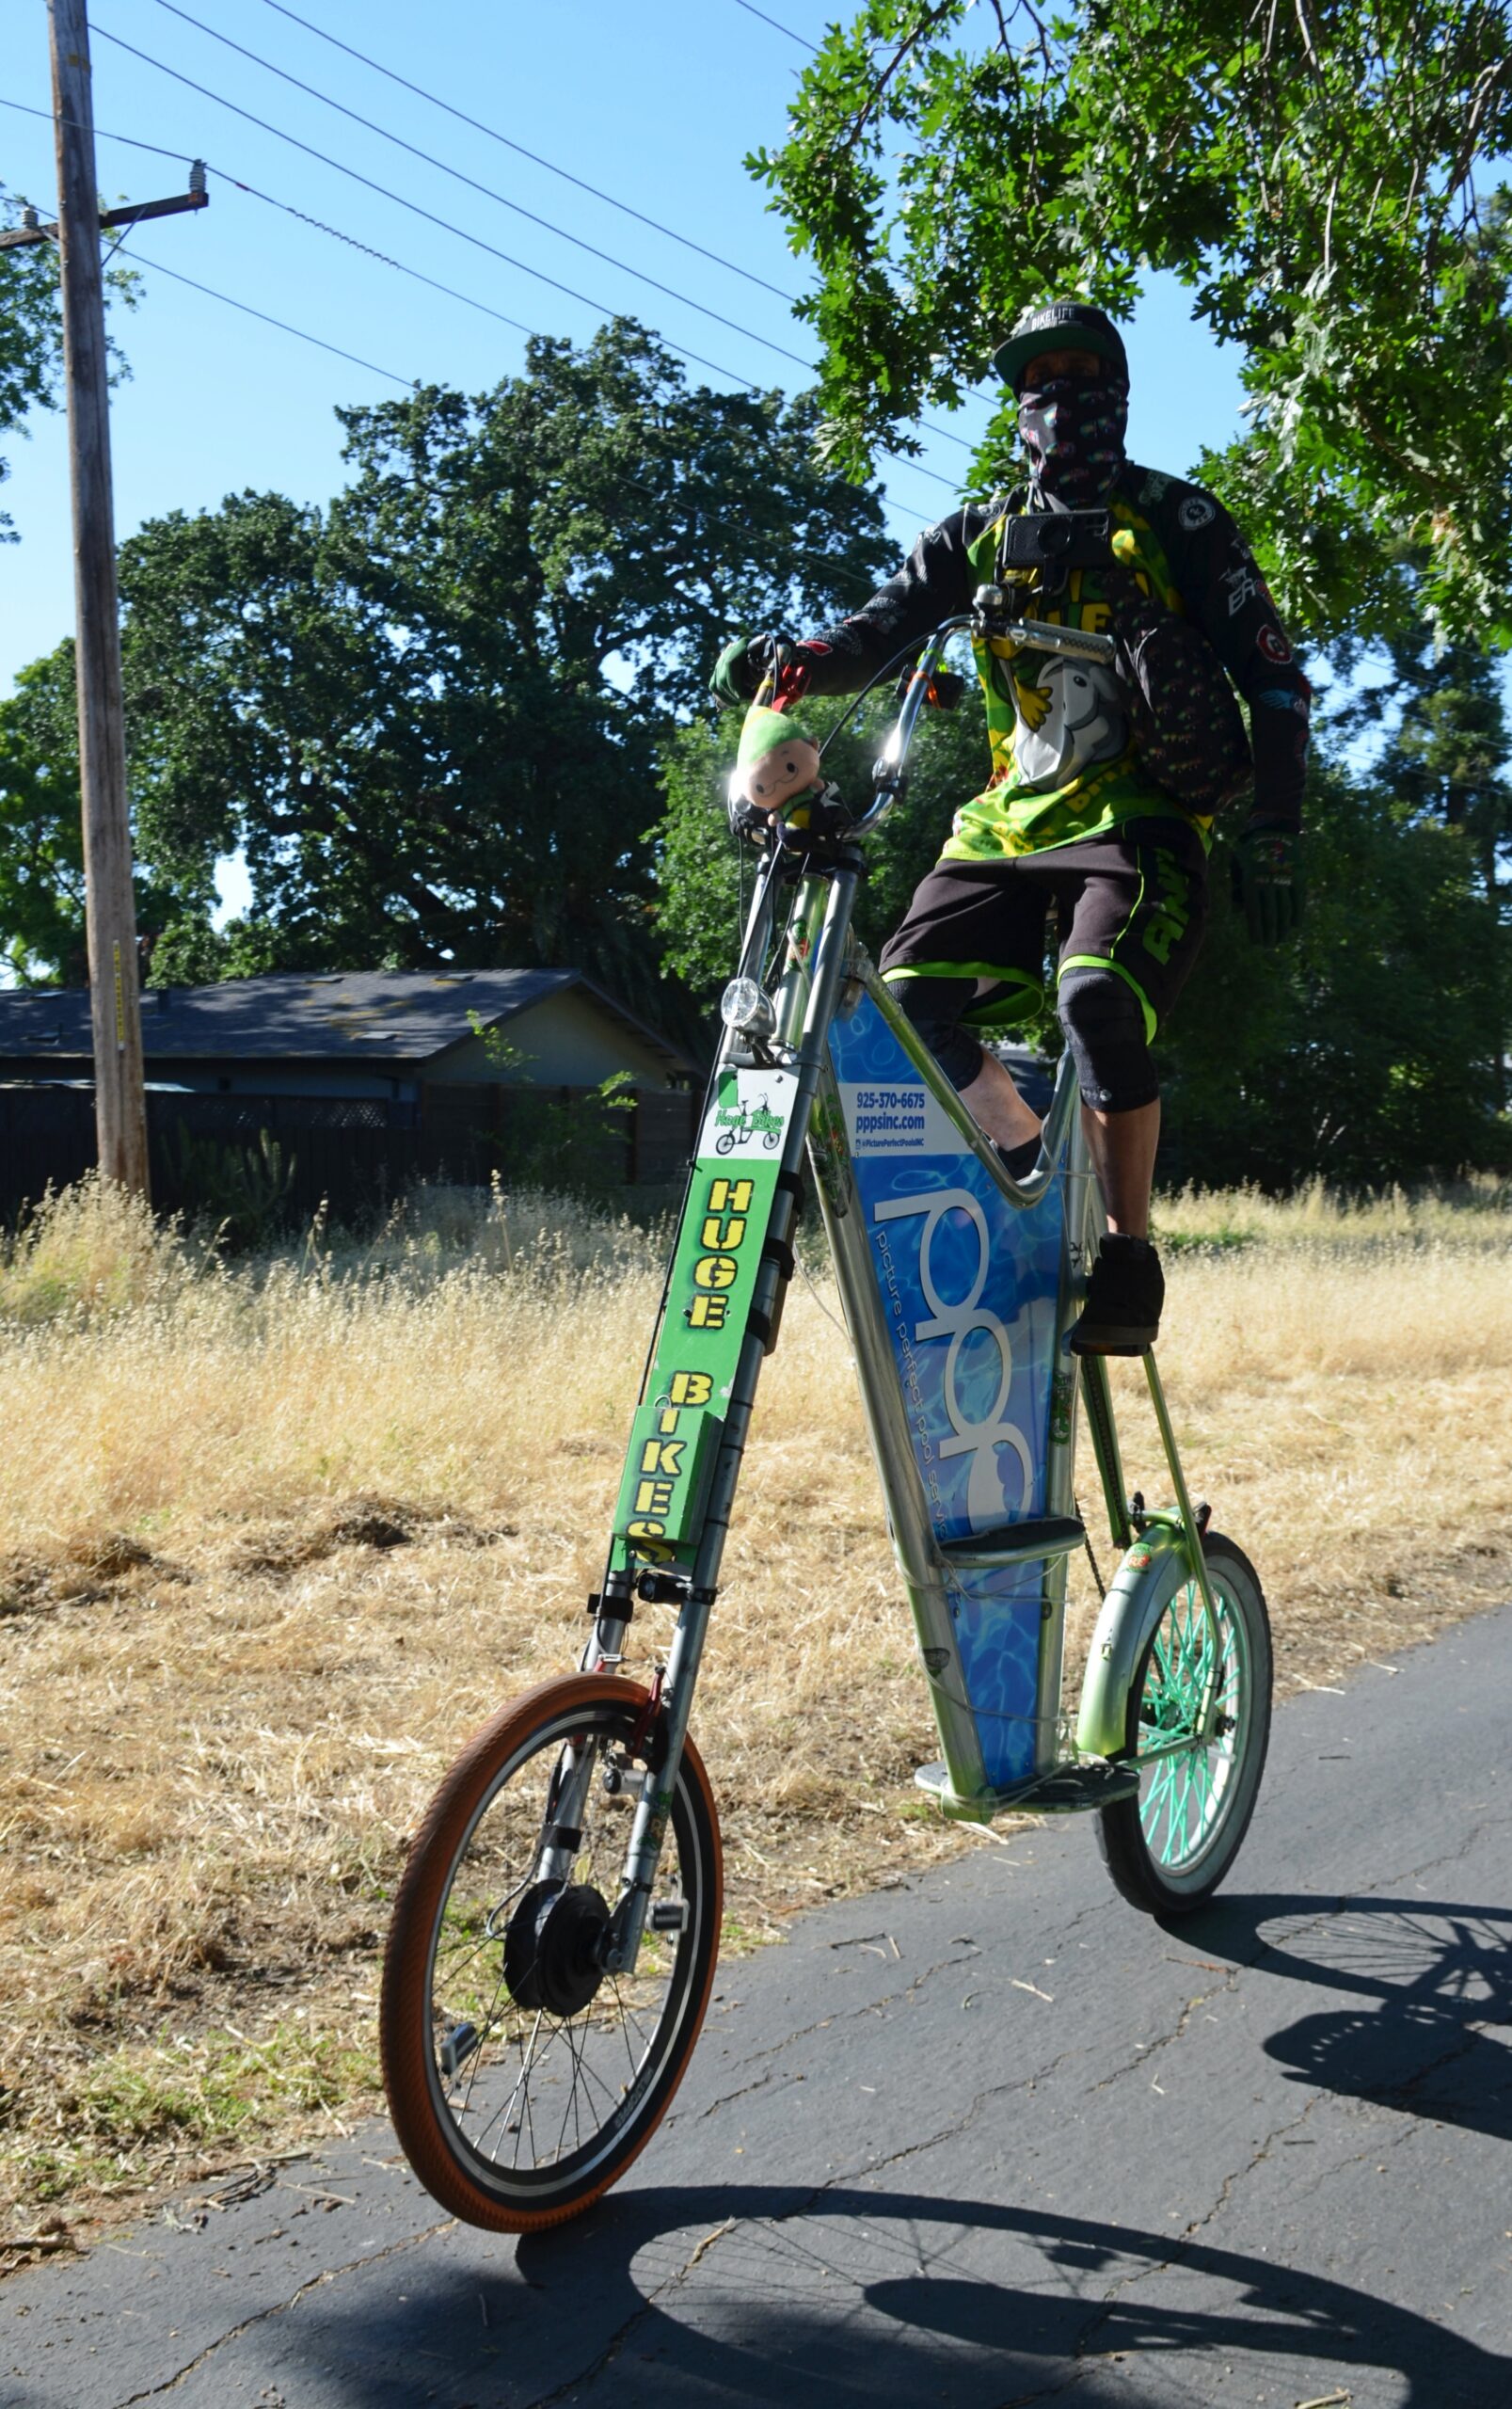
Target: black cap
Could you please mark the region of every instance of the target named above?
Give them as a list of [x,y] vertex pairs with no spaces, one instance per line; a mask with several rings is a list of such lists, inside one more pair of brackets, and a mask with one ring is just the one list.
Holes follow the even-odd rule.
[[1118,329],[1105,312],[1090,305],[1074,301],[1054,301],[1025,310],[993,355],[992,365],[998,376],[1017,390],[1027,364],[1041,351],[1074,348],[1089,350],[1111,365],[1122,376],[1128,376],[1126,354]]

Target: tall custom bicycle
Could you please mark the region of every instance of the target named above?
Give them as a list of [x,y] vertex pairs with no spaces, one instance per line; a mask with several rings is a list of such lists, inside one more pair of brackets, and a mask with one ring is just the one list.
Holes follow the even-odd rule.
[[[830,1246],[897,1556],[938,1730],[942,1759],[917,1775],[948,1816],[985,1822],[1004,1810],[1093,1811],[1110,1875],[1127,1901],[1157,1916],[1181,1915],[1207,1898],[1234,1859],[1253,1809],[1269,1735],[1271,1652],[1265,1605],[1253,1568],[1189,1497],[1153,1353],[1142,1358],[1175,1504],[1151,1512],[1124,1483],[1106,1360],[1067,1349],[1103,1220],[1080,1127],[1071,1061],[1062,1057],[1034,1172],[1015,1183],[880,980],[851,928],[864,839],[899,795],[915,726],[953,632],[973,624],[1042,650],[1106,658],[1107,639],[1008,618],[1000,592],[985,588],[970,616],[945,622],[917,662],[865,813],[851,818],[830,787],[801,827],[773,825],[757,875],[611,1535],[581,1668],[516,1699],[475,1735],[444,1780],[414,1842],[395,1902],[383,1974],[380,2038],[389,2099],[399,2139],[419,2178],[453,2214],[493,2230],[540,2230],[582,2210],[624,2173],[664,2116],[699,2035],[716,1962],[723,1896],[715,1795],[688,1728],[761,1366],[777,1341],[807,1154]],[[1061,1710],[1067,1559],[1088,1539],[1074,1498],[1078,1412],[1084,1412],[1118,1566],[1100,1610],[1074,1719]],[[648,1687],[622,1672],[629,1625],[642,1603],[676,1608],[672,1644]]]

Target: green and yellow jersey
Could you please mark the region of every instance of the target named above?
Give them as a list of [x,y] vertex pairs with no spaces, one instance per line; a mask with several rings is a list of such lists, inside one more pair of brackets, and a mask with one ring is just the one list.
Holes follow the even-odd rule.
[[[1153,814],[1183,818],[1208,842],[1212,819],[1183,805],[1150,776],[1135,750],[1131,696],[1115,668],[979,637],[973,642],[986,709],[991,774],[981,791],[957,810],[942,858],[989,863],[1078,842]],[[1201,488],[1130,464],[1122,471],[1109,507],[1123,574],[1132,569],[1140,590],[1200,627],[1249,710],[1255,766],[1255,809],[1297,822],[1305,779],[1309,690],[1249,548],[1221,503]],[[945,617],[965,611],[979,586],[998,582],[1004,522],[1023,509],[1021,494],[968,505],[921,534],[909,559],[859,612],[795,647],[813,694],[852,693],[915,637],[921,643]],[[1073,570],[1060,592],[1046,598],[1019,586],[1020,614],[1092,632],[1107,632],[1110,617],[1106,572]]]

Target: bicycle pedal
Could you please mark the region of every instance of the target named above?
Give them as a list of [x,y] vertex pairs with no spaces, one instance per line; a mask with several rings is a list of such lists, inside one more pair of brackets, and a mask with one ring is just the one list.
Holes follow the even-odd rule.
[[1097,1762],[1058,1766],[1046,1776],[1020,1786],[1011,1796],[1035,1812],[1066,1813],[1100,1811],[1111,1805],[1138,1797],[1139,1775],[1137,1766]]
[[1082,1764],[1068,1763],[1006,1789],[967,1799],[952,1792],[944,1763],[926,1764],[915,1771],[915,1783],[935,1797],[947,1818],[990,1823],[995,1814],[1015,1811],[1037,1813],[1068,1813],[1094,1811],[1138,1796],[1139,1776],[1137,1766],[1097,1761]]

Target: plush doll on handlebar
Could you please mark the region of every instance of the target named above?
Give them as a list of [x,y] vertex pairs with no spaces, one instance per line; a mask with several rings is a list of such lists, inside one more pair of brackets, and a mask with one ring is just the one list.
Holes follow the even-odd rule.
[[791,819],[793,806],[817,799],[821,787],[819,748],[811,737],[786,713],[768,706],[753,704],[741,729],[736,770],[731,781],[731,797],[761,812]]

